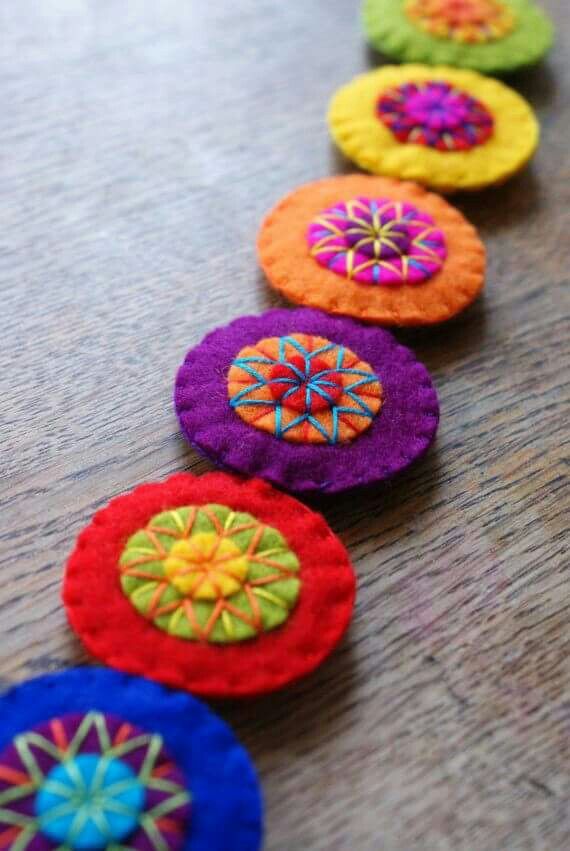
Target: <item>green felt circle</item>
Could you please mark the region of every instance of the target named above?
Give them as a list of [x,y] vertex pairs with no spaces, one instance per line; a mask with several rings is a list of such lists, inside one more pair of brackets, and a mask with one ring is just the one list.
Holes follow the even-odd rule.
[[514,29],[502,38],[482,43],[468,44],[431,35],[412,22],[405,11],[405,0],[364,0],[363,11],[363,22],[366,36],[373,47],[387,56],[402,62],[413,62],[431,65],[444,65],[467,68],[491,74],[507,73],[537,63],[550,48],[553,40],[553,26],[547,15],[530,0],[501,0],[515,13],[516,19]]
[[[279,531],[262,523],[246,512],[237,512],[222,504],[209,504],[202,506],[185,506],[165,511],[151,518],[148,524],[129,538],[120,559],[121,585],[123,591],[137,611],[160,629],[179,639],[227,644],[250,639],[284,624],[297,602],[301,587],[299,559]],[[231,542],[239,552],[247,557],[247,574],[242,586],[228,596],[211,599],[189,597],[167,577],[166,560],[175,543],[181,540],[192,541],[198,535],[208,535]]]

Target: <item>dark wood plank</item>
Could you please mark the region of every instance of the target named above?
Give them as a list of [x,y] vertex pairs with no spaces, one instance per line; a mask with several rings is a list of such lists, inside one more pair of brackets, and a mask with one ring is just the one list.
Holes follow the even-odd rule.
[[[170,400],[174,372],[186,349],[217,323],[279,303],[255,267],[254,238],[261,216],[287,189],[345,167],[329,143],[323,119],[333,89],[372,63],[360,32],[355,0],[313,0],[312,4],[243,0],[218,4],[206,0],[83,4],[69,0],[33,5],[6,0],[3,8],[1,269],[5,323],[2,335],[2,589],[0,599],[0,673],[4,684],[86,660],[66,626],[58,595],[63,565],[78,531],[110,496],[173,471],[209,469],[180,439]],[[544,0],[558,24],[558,43],[548,63],[511,81],[535,104],[543,126],[543,143],[531,169],[501,188],[456,200],[481,230],[490,252],[486,297],[447,328],[401,334],[434,373],[444,413],[437,448],[409,474],[382,492],[315,502],[352,551],[360,581],[355,624],[339,652],[317,674],[290,690],[254,703],[219,706],[257,758],[267,797],[269,851],[367,851],[561,849],[570,844],[570,741],[567,458],[568,454],[568,303],[563,292],[568,267],[569,189],[568,18],[565,0]]]

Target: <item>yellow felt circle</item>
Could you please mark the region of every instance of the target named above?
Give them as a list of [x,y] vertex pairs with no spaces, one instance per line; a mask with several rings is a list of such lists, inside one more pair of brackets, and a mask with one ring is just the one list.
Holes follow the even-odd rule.
[[[431,67],[419,65],[384,66],[385,67],[358,76],[337,91],[330,104],[328,118],[331,134],[343,153],[365,170],[377,174],[415,181],[449,192],[461,189],[476,189],[503,182],[522,168],[534,154],[539,140],[539,124],[529,104],[511,88],[496,80],[471,71],[442,67]],[[494,117],[494,132],[486,142],[464,151],[442,151],[424,145],[398,141],[394,134],[377,116],[377,102],[383,92],[407,83],[421,83],[429,81],[446,82],[481,102]]]
[[191,538],[175,541],[164,563],[165,574],[171,583],[184,595],[197,600],[211,600],[228,597],[240,590],[248,572],[248,562],[246,557],[230,539],[220,539],[215,533],[198,533]]

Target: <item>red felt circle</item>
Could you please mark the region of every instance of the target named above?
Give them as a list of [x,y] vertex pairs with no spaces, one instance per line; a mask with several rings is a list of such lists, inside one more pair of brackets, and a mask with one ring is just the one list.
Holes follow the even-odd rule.
[[[141,485],[128,494],[117,497],[95,515],[90,525],[81,532],[66,568],[63,597],[70,624],[90,652],[110,666],[133,674],[142,674],[165,684],[210,697],[245,697],[266,693],[284,686],[314,670],[334,648],[349,625],[354,605],[355,576],[345,548],[320,515],[260,480],[244,480],[221,472],[198,477],[185,473],[172,476],[164,482]],[[120,587],[118,563],[127,539],[159,512],[190,504],[199,505],[217,502],[251,514],[282,533],[300,561],[301,591],[296,605],[284,625],[239,644],[217,645],[180,639],[163,632],[137,612]]]

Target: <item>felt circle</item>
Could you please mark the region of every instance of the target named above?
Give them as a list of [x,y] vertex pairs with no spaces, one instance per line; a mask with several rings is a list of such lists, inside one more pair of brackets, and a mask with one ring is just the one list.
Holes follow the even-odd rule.
[[360,197],[338,203],[317,215],[308,228],[307,239],[311,255],[322,266],[344,277],[362,283],[384,285],[416,284],[428,279],[440,269],[447,254],[444,235],[436,226],[432,217],[409,204],[384,198],[373,199]]
[[[217,464],[248,475],[257,475],[291,491],[334,493],[387,479],[406,468],[423,454],[434,439],[439,417],[437,397],[426,369],[416,361],[411,351],[398,343],[387,331],[367,327],[344,318],[334,318],[319,311],[304,309],[291,310],[277,309],[258,316],[243,317],[210,333],[198,346],[190,350],[177,374],[175,390],[175,405],[183,433],[193,446]],[[369,365],[382,387],[382,406],[366,430],[348,443],[292,443],[245,423],[228,402],[226,382],[236,355],[244,348],[266,337],[282,337],[299,334],[325,338],[340,347],[345,347]],[[292,538],[291,543],[298,555],[297,540]],[[325,272],[310,258],[316,270]],[[332,273],[334,281],[342,280]]]
[[405,0],[404,11],[412,23],[434,36],[441,38],[454,40],[463,43],[484,43],[502,38],[513,30],[516,20],[513,10],[502,0]]
[[261,523],[249,513],[237,512],[225,505],[208,504],[201,506],[183,506],[156,514],[144,527],[129,537],[119,561],[121,588],[137,611],[159,628],[178,638],[224,644],[243,641],[285,623],[300,593],[299,560],[277,529]]
[[[91,524],[82,532],[66,567],[63,596],[70,624],[91,653],[113,667],[133,673],[143,672],[152,679],[197,693],[217,697],[244,697],[273,691],[314,670],[334,648],[349,625],[354,604],[355,578],[346,550],[319,515],[260,481],[243,481],[220,472],[199,477],[180,473],[161,483],[146,484],[112,500],[108,506],[96,514]],[[122,591],[119,562],[128,539],[159,513],[187,506],[217,506],[223,501],[234,512],[253,516],[259,524],[277,532],[298,560],[299,597],[281,626],[255,634],[251,639],[228,644],[186,640],[158,628],[155,623],[139,613]],[[275,607],[279,598],[292,593],[272,579],[283,568],[278,553],[274,563],[268,550],[267,561],[272,562],[270,602]],[[249,621],[254,620],[258,596],[249,602]],[[189,621],[199,620],[203,613],[194,605]],[[258,583],[252,586],[263,591],[261,572]],[[285,558],[286,569],[295,563]]]
[[377,104],[378,117],[392,132],[398,141],[427,146],[445,152],[468,150],[486,142],[494,132],[494,118],[482,103],[464,92],[452,87],[449,83],[430,80],[424,83],[408,83],[383,92]]
[[[539,138],[539,125],[529,104],[516,92],[502,83],[474,72],[443,67],[432,68],[420,65],[388,66],[360,75],[338,90],[332,99],[328,114],[329,127],[333,138],[343,153],[365,170],[378,174],[419,182],[447,192],[480,188],[503,182],[524,167],[536,150]],[[446,85],[479,103],[492,118],[494,131],[479,143],[467,149],[457,149],[453,145],[444,150],[421,143],[412,143],[411,137],[401,142],[394,130],[385,124],[378,112],[378,105],[382,98],[410,86],[425,87],[429,85]]]
[[333,444],[351,442],[370,427],[381,406],[382,388],[371,367],[348,348],[318,336],[293,333],[282,337],[265,338],[254,345],[244,346],[233,361],[228,373],[228,392],[230,405],[245,423],[284,440],[296,443]]
[[39,829],[47,838],[59,845],[66,845],[74,849],[103,849],[110,845],[121,843],[138,829],[145,796],[145,789],[132,768],[122,760],[103,757],[88,752],[53,767],[46,775],[35,800],[35,808]]
[[[428,325],[449,319],[471,304],[484,286],[485,249],[475,230],[457,210],[440,197],[415,184],[362,175],[349,175],[324,179],[298,188],[280,201],[263,222],[258,239],[258,251],[261,265],[271,285],[292,301],[323,309],[330,313],[343,314],[367,321],[390,325]],[[389,259],[390,285],[372,285],[339,275],[333,266],[324,267],[317,263],[305,236],[324,210],[345,205],[352,199],[361,196],[369,198],[389,198],[393,204],[416,209],[427,222],[432,222],[436,230],[428,232],[428,254],[408,250],[409,260],[419,260],[428,275],[407,269],[404,282],[397,263]],[[360,261],[351,258],[348,262],[352,267]]]
[[442,65],[471,69],[492,75],[511,72],[538,62],[550,48],[553,40],[553,27],[551,21],[533,0],[459,0],[405,0],[363,0],[363,22],[366,35],[373,47],[397,61]]
[[[171,692],[145,679],[98,668],[78,668],[34,679],[11,689],[0,698],[0,834],[7,845],[50,851],[68,840],[66,847],[92,849],[119,846],[138,851],[260,851],[262,835],[262,804],[258,782],[250,760],[227,726],[198,701],[187,695]],[[85,786],[97,793],[79,821],[69,820],[69,811],[86,803]],[[126,833],[129,818],[137,821],[138,831]],[[90,816],[105,809],[105,818]],[[45,829],[36,830],[43,818]],[[75,790],[73,797],[65,797],[70,790]]]

